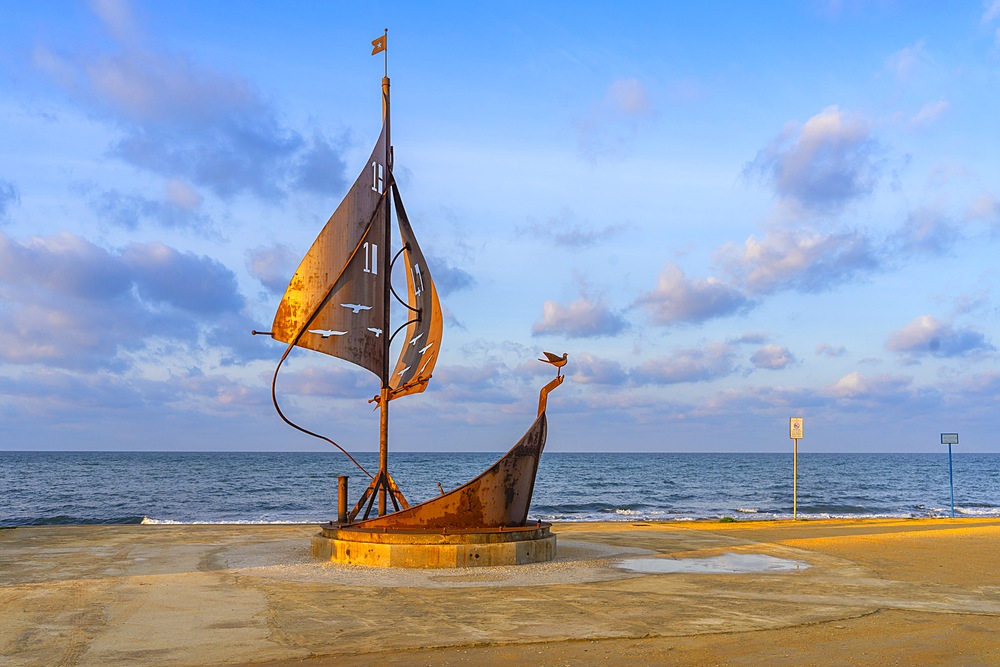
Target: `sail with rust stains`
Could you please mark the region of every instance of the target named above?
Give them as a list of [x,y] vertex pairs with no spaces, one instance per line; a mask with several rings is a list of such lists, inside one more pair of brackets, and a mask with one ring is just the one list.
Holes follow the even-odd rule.
[[[436,363],[442,334],[442,315],[438,296],[431,274],[406,215],[394,180],[385,165],[386,131],[384,127],[368,163],[306,254],[292,278],[278,307],[272,327],[272,336],[281,342],[317,351],[346,360],[382,377],[386,368],[384,337],[394,334],[394,328],[405,324],[405,334],[398,360],[389,380],[390,399],[424,390]],[[389,321],[386,300],[394,292],[389,289],[392,267],[388,261],[390,249],[385,247],[385,208],[394,203],[402,243],[407,285],[406,320],[395,326]]]
[[385,363],[381,336],[388,335],[384,309],[385,285],[380,254],[384,236],[387,174],[384,163],[386,131],[384,127],[365,169],[361,173],[306,254],[292,278],[277,309],[272,328],[272,335],[276,340],[338,357],[381,375]]

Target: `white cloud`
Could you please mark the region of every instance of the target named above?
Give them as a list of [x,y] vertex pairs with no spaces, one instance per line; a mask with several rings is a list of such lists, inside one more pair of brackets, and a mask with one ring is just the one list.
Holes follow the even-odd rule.
[[994,346],[988,342],[982,333],[972,328],[956,329],[950,324],[928,315],[918,317],[890,335],[886,342],[886,348],[891,351],[911,355],[915,357],[930,356],[943,358],[950,357],[959,357],[979,352],[986,352],[995,350]]
[[840,357],[846,354],[846,348],[842,346],[835,346],[825,342],[817,345],[815,349],[815,355],[834,358]]
[[926,126],[935,122],[950,110],[951,104],[945,100],[939,100],[927,104],[923,107],[910,120],[908,125],[912,128],[918,128]]
[[993,222],[1000,222],[1000,202],[994,197],[990,195],[983,195],[976,198],[970,205],[965,215],[970,219],[983,220]]
[[202,205],[204,198],[187,182],[180,179],[173,178],[168,180],[166,188],[166,198],[168,202],[179,208],[190,211],[198,209]]
[[619,158],[635,140],[643,124],[653,116],[653,110],[645,88],[636,78],[620,78],[610,83],[601,102],[593,106],[587,115],[576,122],[579,149],[584,156],[592,160],[599,158]]
[[770,344],[757,349],[751,356],[749,361],[757,368],[775,370],[779,370],[784,368],[795,361],[794,357],[790,352],[787,347]]
[[257,278],[271,293],[280,295],[284,293],[300,259],[288,247],[281,244],[275,244],[270,246],[253,248],[247,251],[247,267],[251,275]]
[[651,114],[651,105],[644,87],[637,79],[631,78],[614,80],[610,85],[605,100],[604,104],[623,116],[645,116]]
[[896,397],[910,388],[913,382],[912,378],[905,376],[895,376],[887,374],[881,374],[873,376],[867,376],[857,371],[853,371],[838,379],[828,390],[833,397],[846,399],[879,400]]
[[898,230],[888,239],[895,252],[906,255],[928,254],[933,255],[941,254],[952,248],[961,235],[957,227],[936,207],[926,206],[912,210]]
[[558,334],[571,338],[581,338],[605,336],[614,336],[626,329],[627,323],[622,316],[612,311],[604,300],[599,298],[592,298],[582,295],[566,306],[554,301],[546,301],[543,305],[542,320],[532,325],[532,335]]
[[670,384],[709,381],[730,375],[736,371],[734,347],[724,343],[717,342],[708,344],[700,348],[679,349],[666,357],[646,360],[633,370],[632,377],[637,383],[660,384]]
[[919,40],[913,44],[902,49],[890,55],[886,61],[886,69],[895,75],[896,77],[904,80],[908,78],[916,67],[926,58],[926,45],[925,40]]
[[199,211],[202,200],[201,196],[188,184],[182,181],[172,179],[167,185],[164,199],[152,199],[136,194],[126,194],[114,189],[96,194],[89,203],[92,208],[102,221],[129,230],[136,230],[148,222],[163,228],[190,229],[206,233],[215,226],[209,217]]
[[50,237],[33,237],[22,243],[0,233],[0,359],[19,364],[45,363],[55,367],[80,369],[123,368],[130,363],[122,352],[143,349],[153,340],[170,340],[181,346],[197,345],[199,333],[227,324],[244,307],[233,273],[211,258],[180,252],[162,244],[131,244],[120,251],[109,251],[75,235],[66,232]]
[[619,362],[600,358],[588,353],[579,353],[572,361],[572,370],[571,377],[573,381],[581,384],[618,385],[624,384],[628,378],[628,374]]
[[994,22],[996,19],[1000,18],[1000,0],[992,0],[984,3],[984,12],[981,19],[982,23],[987,24]]
[[736,289],[715,278],[696,280],[688,280],[681,269],[676,264],[670,263],[660,273],[656,287],[638,298],[636,303],[646,309],[654,323],[661,325],[702,322],[710,319],[747,311],[753,306],[752,302]]
[[744,284],[750,295],[762,295],[785,289],[797,289],[808,292],[821,291],[848,280],[860,273],[877,269],[879,264],[876,252],[867,238],[856,232],[823,233],[802,231],[792,232],[777,231],[768,234],[760,240],[753,236],[749,237],[742,248],[731,244],[720,249],[719,259],[737,283]]
[[131,3],[126,0],[89,0],[89,4],[92,10],[104,24],[110,34],[118,41],[129,43],[134,41],[140,37],[136,21],[131,9]]
[[830,106],[811,118],[803,125],[789,124],[769,146],[758,153],[755,159],[744,167],[744,176],[757,174],[772,184],[778,196],[791,200],[809,209],[836,211],[852,201],[871,194],[881,174],[880,145],[872,135],[870,123],[859,115],[844,112],[835,106]]
[[282,124],[278,114],[244,79],[199,65],[186,56],[151,49],[129,16],[125,4],[103,1],[95,5],[117,42],[103,52],[64,53],[40,44],[35,49],[34,64],[71,96],[111,118],[125,131],[122,137],[110,148],[110,154],[138,168],[209,190],[226,199],[245,191],[267,199],[282,199],[290,187],[325,193],[340,191],[346,186],[342,153],[347,137],[331,140],[316,131],[310,139]]

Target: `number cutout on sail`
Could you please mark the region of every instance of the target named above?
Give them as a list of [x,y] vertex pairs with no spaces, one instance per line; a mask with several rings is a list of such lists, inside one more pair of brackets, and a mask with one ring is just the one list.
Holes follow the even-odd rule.
[[[380,333],[387,328],[384,306],[385,276],[378,264],[387,249],[378,247],[384,239],[386,197],[381,187],[373,188],[372,167],[362,172],[310,248],[293,276],[276,312],[272,328],[272,337],[280,341],[338,357],[381,375],[385,359]],[[384,125],[368,163],[379,165],[385,154],[386,130]],[[327,332],[347,332],[333,336]]]

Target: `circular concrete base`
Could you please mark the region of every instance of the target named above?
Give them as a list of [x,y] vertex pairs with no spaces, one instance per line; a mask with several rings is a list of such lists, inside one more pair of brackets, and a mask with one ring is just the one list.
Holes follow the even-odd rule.
[[321,532],[313,537],[311,549],[314,558],[345,564],[408,568],[449,568],[525,564],[551,561],[556,555],[556,536],[550,533],[551,524],[539,523],[525,527],[496,529],[480,531],[444,532],[392,530],[375,530],[332,524],[321,526]]

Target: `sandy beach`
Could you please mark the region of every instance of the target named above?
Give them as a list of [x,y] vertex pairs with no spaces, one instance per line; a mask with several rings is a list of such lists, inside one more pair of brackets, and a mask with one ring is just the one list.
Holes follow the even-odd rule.
[[558,558],[551,563],[461,570],[395,570],[316,563],[309,558],[309,541],[317,528],[306,525],[142,525],[32,527],[0,530],[0,660],[4,665],[502,665],[644,664],[649,665],[1000,665],[1000,518],[788,522],[586,523],[557,524]]

